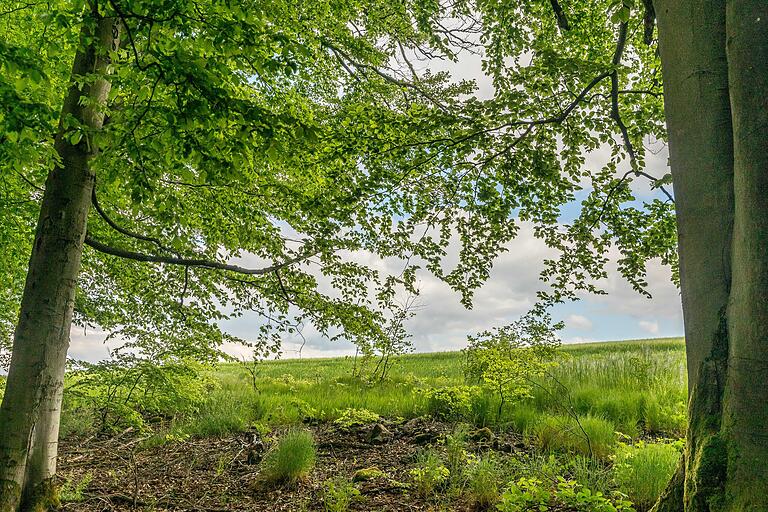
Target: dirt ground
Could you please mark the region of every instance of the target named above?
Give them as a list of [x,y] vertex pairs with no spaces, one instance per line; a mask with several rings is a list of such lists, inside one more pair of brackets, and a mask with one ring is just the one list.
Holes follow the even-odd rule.
[[[453,426],[421,418],[404,422],[384,422],[385,435],[371,441],[372,426],[344,429],[328,424],[309,427],[315,436],[318,454],[316,467],[307,480],[291,487],[274,488],[265,486],[259,477],[259,462],[269,442],[254,431],[213,438],[200,438],[139,450],[140,438],[129,432],[108,439],[66,440],[60,446],[59,474],[62,482],[70,482],[70,488],[90,475],[90,483],[82,491],[82,501],[64,503],[62,510],[91,512],[152,510],[157,511],[200,511],[204,512],[243,511],[323,511],[322,482],[337,475],[351,476],[359,469],[377,467],[387,476],[359,483],[360,499],[351,506],[352,511],[406,511],[471,510],[459,497],[449,503],[436,503],[420,498],[408,486],[408,473],[419,450],[429,445],[437,445]],[[468,447],[473,451],[496,450],[509,452],[525,448],[512,434],[506,436],[474,439]]]

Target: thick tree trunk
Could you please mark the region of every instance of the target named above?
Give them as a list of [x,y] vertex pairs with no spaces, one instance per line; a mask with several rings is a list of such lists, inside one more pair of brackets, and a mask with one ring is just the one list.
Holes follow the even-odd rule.
[[725,6],[722,0],[656,0],[655,5],[664,78],[665,108],[669,137],[670,163],[672,168],[678,229],[682,299],[685,327],[689,390],[689,423],[686,453],[675,477],[657,507],[657,511],[690,511],[709,510],[707,501],[722,492],[722,470],[725,464],[717,450],[723,403],[723,390],[727,365],[728,333],[725,317],[731,282],[730,248],[733,219],[733,153],[731,116],[728,89],[728,71],[725,50]]
[[733,274],[728,317],[730,345],[724,405],[723,440],[728,457],[726,504],[728,510],[768,510],[768,2],[764,0],[728,0],[727,5],[727,48],[730,98],[733,122],[735,214],[732,259]]
[[689,423],[685,456],[669,486],[654,509],[658,511],[725,511],[768,510],[768,464],[768,303],[768,74],[768,4],[763,0],[742,1],[708,0],[655,0],[665,86],[665,102],[678,222],[681,282],[689,376]]
[[[73,80],[63,106],[61,120],[73,115],[85,128],[86,135],[74,146],[64,123],[60,124],[55,147],[62,161],[47,178],[17,326],[14,337],[12,358],[3,401],[0,407],[0,512],[44,510],[56,500],[53,478],[55,474],[59,423],[64,373],[74,301],[94,177],[88,163],[96,150],[86,131],[101,129],[104,115],[100,111],[106,100],[111,85],[107,80],[99,78],[80,89]],[[116,50],[119,43],[119,26],[115,20],[100,18],[94,13],[94,23],[83,23],[80,51],[76,55],[72,73],[73,77],[105,74],[108,62],[108,50]],[[87,96],[86,105],[81,105],[80,96]]]

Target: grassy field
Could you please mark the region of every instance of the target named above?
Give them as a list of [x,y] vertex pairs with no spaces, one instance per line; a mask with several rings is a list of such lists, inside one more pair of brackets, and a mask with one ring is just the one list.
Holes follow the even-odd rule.
[[[349,357],[339,358],[265,361],[249,368],[247,364],[229,363],[202,370],[203,379],[180,385],[184,391],[194,390],[197,402],[177,409],[158,401],[153,413],[134,412],[147,419],[137,427],[141,440],[130,445],[149,454],[164,447],[256,430],[270,436],[317,424],[315,435],[331,436],[322,425],[383,423],[400,430],[413,418],[436,418],[446,433],[434,448],[419,451],[394,471],[404,473],[416,500],[428,505],[413,510],[465,510],[460,504],[473,503],[469,509],[526,510],[539,504],[523,502],[540,491],[562,505],[570,499],[603,499],[576,493],[563,480],[605,495],[628,496],[637,511],[649,509],[675,468],[685,430],[686,382],[684,347],[682,339],[655,339],[562,346],[548,374],[535,379],[528,396],[499,409],[499,398],[493,391],[466,380],[462,352],[411,354],[396,358],[386,380],[369,380],[374,362],[361,367],[361,360]],[[90,437],[99,409],[90,409],[66,394],[61,435],[66,438]],[[474,432],[488,432],[499,439],[521,439],[526,449],[510,454],[496,448],[488,452],[468,443]],[[357,492],[349,474],[344,481],[320,482],[315,486],[329,486],[336,492]],[[583,504],[563,510],[622,510],[619,499],[614,508]],[[333,498],[315,498],[319,510],[327,510]],[[442,391],[450,400],[434,400],[434,391]],[[285,448],[289,460],[301,452]],[[145,393],[143,401],[149,403],[156,399]],[[353,470],[339,462],[341,471]],[[444,508],[429,508],[437,502]],[[305,458],[314,462],[314,453]]]
[[[532,397],[504,409],[500,418],[496,416],[498,399],[486,393],[473,395],[469,422],[484,426],[512,426],[522,433],[534,435],[538,425],[550,418],[566,415],[573,411],[581,416],[610,423],[611,429],[632,437],[647,435],[680,436],[685,428],[686,373],[683,341],[679,339],[655,339],[564,346],[552,375],[533,390]],[[215,370],[214,379],[219,384],[209,403],[192,422],[178,427],[190,433],[216,433],[257,421],[273,424],[297,423],[309,415],[323,421],[335,420],[346,409],[367,409],[382,416],[410,418],[429,413],[425,390],[466,385],[460,352],[444,352],[406,355],[397,358],[387,380],[373,383],[352,376],[354,358],[295,359],[264,362],[259,367],[254,389],[248,371],[240,364],[226,364]]]

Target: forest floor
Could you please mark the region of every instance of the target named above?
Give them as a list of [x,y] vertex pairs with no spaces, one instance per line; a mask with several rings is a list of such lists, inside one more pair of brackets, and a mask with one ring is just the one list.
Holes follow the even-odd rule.
[[[132,432],[102,440],[89,439],[86,445],[73,440],[62,444],[59,474],[63,481],[88,483],[81,492],[80,501],[65,503],[60,510],[94,511],[129,511],[142,510],[165,511],[325,511],[322,497],[324,481],[337,476],[352,478],[357,471],[375,468],[383,473],[358,483],[359,496],[348,509],[363,511],[400,511],[475,510],[460,494],[449,500],[442,495],[439,502],[419,495],[411,489],[409,473],[418,453],[430,447],[439,447],[455,426],[421,417],[407,420],[378,422],[389,431],[385,439],[371,442],[371,431],[375,425],[345,428],[329,424],[308,427],[315,437],[318,451],[317,465],[308,478],[296,484],[272,487],[260,480],[259,463],[267,444],[259,431],[253,430],[220,437],[199,438],[137,451],[139,440]],[[467,451],[478,454],[497,454],[504,457],[525,454],[527,447],[520,436],[510,433],[491,436],[489,431],[480,429],[477,437],[467,440]]]

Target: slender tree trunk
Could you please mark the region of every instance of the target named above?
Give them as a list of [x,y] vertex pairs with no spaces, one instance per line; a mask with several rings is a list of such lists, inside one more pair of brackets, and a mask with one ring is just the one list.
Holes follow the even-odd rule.
[[686,451],[678,470],[654,510],[663,512],[768,510],[768,494],[762,490],[768,482],[768,389],[768,158],[766,154],[768,138],[768,76],[768,30],[768,4],[763,0],[740,2],[720,0],[655,0],[664,77],[665,105],[677,212],[682,293],[689,380],[689,420]]
[[[61,162],[50,173],[47,180],[21,305],[20,316],[14,336],[13,353],[0,414],[0,512],[44,510],[56,501],[54,481],[64,373],[74,301],[94,177],[88,163],[96,150],[88,132],[100,129],[103,122],[101,107],[105,104],[111,84],[103,78],[95,78],[80,89],[75,82],[74,77],[105,75],[108,63],[108,50],[116,50],[119,43],[119,24],[113,19],[102,18],[94,11],[91,19],[85,18],[81,36],[81,47],[75,58],[72,72],[73,80],[63,105],[60,125],[55,144]],[[79,120],[86,134],[76,143],[63,120],[70,116]],[[81,95],[88,98],[80,102]]]

